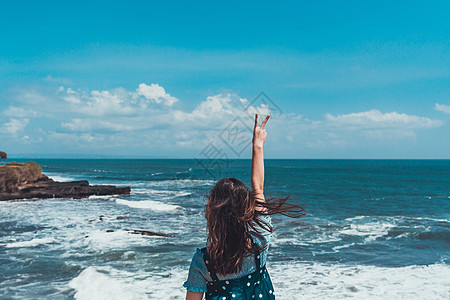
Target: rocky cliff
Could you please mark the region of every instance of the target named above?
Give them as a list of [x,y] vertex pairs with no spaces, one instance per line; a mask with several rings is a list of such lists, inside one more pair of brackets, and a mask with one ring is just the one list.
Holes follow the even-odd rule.
[[20,163],[13,162],[0,166],[0,201],[5,200],[40,198],[84,198],[93,195],[130,195],[130,187],[119,187],[108,185],[89,185],[88,181],[56,182],[44,175],[40,166],[34,162]]

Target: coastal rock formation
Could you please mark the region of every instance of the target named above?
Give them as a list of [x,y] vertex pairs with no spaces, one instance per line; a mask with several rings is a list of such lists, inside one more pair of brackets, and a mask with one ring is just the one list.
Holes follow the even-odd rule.
[[40,198],[85,198],[92,195],[130,195],[130,187],[118,187],[110,185],[89,185],[88,181],[57,182],[44,175],[40,166],[34,162],[20,163],[13,162],[0,166],[0,201],[5,200]]

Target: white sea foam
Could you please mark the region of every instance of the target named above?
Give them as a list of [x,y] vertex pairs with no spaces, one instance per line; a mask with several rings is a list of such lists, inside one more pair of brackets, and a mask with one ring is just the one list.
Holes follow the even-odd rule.
[[299,246],[309,246],[309,243],[305,241],[300,240],[300,239],[295,237],[285,238],[280,238],[276,237],[271,240],[271,245],[275,246],[279,246],[285,244],[287,244]]
[[128,272],[115,270],[110,267],[93,267],[91,266],[82,271],[78,276],[69,282],[69,287],[75,290],[74,298],[79,300],[88,299],[112,299],[148,299],[143,289],[141,287],[143,282],[138,282],[133,279],[133,274]]
[[331,249],[334,250],[332,251],[339,252],[340,249],[348,248],[355,245],[355,243],[352,243],[348,244],[339,246],[335,246]]
[[56,242],[56,240],[52,238],[36,238],[28,241],[24,241],[11,243],[7,243],[5,246],[6,248],[10,248],[29,247],[33,247],[45,244]]
[[112,195],[90,195],[88,198],[88,199],[93,200],[101,199],[108,200],[112,200],[116,197]]
[[188,173],[193,170],[192,169],[192,168],[187,169],[189,170],[176,172],[176,174],[181,174]]
[[133,201],[126,200],[122,199],[116,199],[116,203],[129,206],[129,207],[136,208],[150,209],[156,211],[174,211],[182,208],[181,206],[173,205],[151,200]]
[[423,217],[416,217],[411,219],[420,220],[434,221],[437,222],[445,222],[450,223],[450,220],[448,219],[439,219],[435,218]]
[[179,197],[188,196],[192,194],[193,193],[187,192],[177,192],[175,195],[175,197]]
[[[365,242],[369,242],[387,235],[392,228],[403,230],[407,230],[410,232],[405,232],[395,237],[386,237],[386,239],[390,239],[394,238],[396,239],[416,234],[414,233],[416,232],[408,230],[415,229],[424,232],[429,231],[433,228],[431,226],[427,226],[428,222],[426,221],[437,222],[443,222],[448,223],[450,220],[444,219],[425,217],[392,216],[356,216],[345,220],[351,224],[345,226],[339,233],[345,235],[365,236]],[[414,225],[410,222],[420,222],[420,225]]]
[[216,181],[214,180],[189,179],[188,179],[170,179],[172,180],[151,181],[140,184],[139,183],[135,183],[135,185],[157,186],[159,187],[162,186],[167,187],[171,186],[188,187],[203,185],[212,185],[216,183]]
[[134,194],[157,194],[155,195],[163,194],[167,194],[168,191],[166,190],[157,190],[149,188],[132,188],[131,192]]
[[372,241],[388,234],[390,229],[397,227],[399,219],[394,217],[386,217],[360,216],[344,219],[351,224],[346,225],[343,229],[338,231],[341,234],[345,235],[366,236],[365,241],[368,242]]
[[319,236],[312,239],[307,242],[313,244],[329,243],[336,242],[341,240],[341,238],[337,237],[336,234],[326,235],[325,234],[320,236]]
[[271,245],[272,244],[276,246],[280,246],[284,244],[288,244],[298,246],[309,246],[312,244],[320,244],[331,243],[339,241],[341,241],[341,238],[340,238],[333,234],[334,235],[323,235],[312,238],[309,240],[304,240],[298,237],[279,237],[275,236],[271,241]]
[[356,216],[351,218],[347,218],[344,220],[349,221],[360,220],[366,218],[366,216]]
[[178,197],[182,197],[192,195],[192,193],[185,191],[162,190],[157,190],[149,188],[132,188],[131,192],[132,194],[149,195],[154,195],[160,199],[160,200],[165,199],[163,200],[172,199]]
[[379,222],[370,222],[372,223],[356,224],[351,224],[343,229],[339,231],[339,233],[347,235],[366,236],[366,241],[371,241],[381,237],[388,234],[390,228],[396,227],[394,224]]
[[60,176],[58,175],[46,174],[46,176],[54,180],[55,181],[60,182],[64,182],[75,181],[76,179],[69,177]]
[[372,220],[376,218],[376,219],[381,220],[395,221],[416,220],[422,220],[440,222],[450,222],[450,219],[435,218],[427,217],[407,216],[376,216],[378,217],[370,216],[356,216],[356,217],[344,219],[347,221],[350,221],[366,219],[370,219]]
[[88,244],[90,248],[99,251],[107,251],[111,249],[117,250],[118,249],[128,249],[132,245],[148,245],[149,241],[153,240],[158,237],[149,237],[141,235],[136,234],[132,234],[127,231],[123,230],[117,230],[112,232],[108,232],[105,230],[94,230],[88,233],[87,232],[84,242]]
[[187,274],[187,269],[172,269],[165,272],[153,273],[145,273],[143,272],[135,273],[119,270],[109,267],[98,267],[90,266],[84,270],[76,277],[69,282],[68,286],[75,290],[74,298],[78,300],[90,299],[103,300],[152,299],[185,299],[185,291],[182,284]]
[[318,264],[290,263],[292,264],[273,264],[268,266],[274,285],[277,299],[342,299],[346,298],[363,299],[448,299],[450,288],[450,265],[438,264],[426,266],[412,266],[393,268],[370,266],[355,266],[339,264],[330,265]]
[[[448,299],[450,287],[450,265],[438,264],[426,266],[412,266],[393,268],[371,266],[335,264],[313,264],[292,262],[288,263],[274,263],[267,266],[273,282],[276,296],[279,300],[304,299],[342,299],[346,298],[363,299]],[[91,266],[83,271],[69,283],[69,287],[75,290],[75,299],[185,299],[186,290],[181,286],[186,279],[188,272],[187,268],[176,268],[160,271],[131,273],[126,271],[121,271],[108,267],[95,267]]]
[[186,191],[182,191],[162,190],[157,190],[146,188],[133,188],[132,191],[133,194],[144,194],[157,195],[158,197],[167,198],[172,198],[186,196],[193,194],[191,193]]

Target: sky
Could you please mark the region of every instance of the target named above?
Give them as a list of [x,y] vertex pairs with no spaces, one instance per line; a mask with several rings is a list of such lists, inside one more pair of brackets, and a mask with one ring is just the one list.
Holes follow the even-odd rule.
[[266,127],[268,135],[265,146],[265,158],[396,159],[450,159],[450,1],[444,1],[321,1],[132,1],[3,1],[0,10],[0,150],[8,153],[9,157],[94,158],[250,158],[254,114],[272,115]]

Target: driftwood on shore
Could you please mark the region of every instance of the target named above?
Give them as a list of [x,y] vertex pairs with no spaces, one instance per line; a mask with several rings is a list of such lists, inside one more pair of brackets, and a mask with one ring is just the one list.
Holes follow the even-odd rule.
[[20,163],[12,162],[7,164],[0,166],[0,201],[19,199],[30,199],[37,198],[41,199],[48,198],[85,198],[94,195],[130,195],[130,187],[118,187],[110,185],[89,185],[87,180],[68,182],[57,182],[43,174],[40,166],[34,162]]

